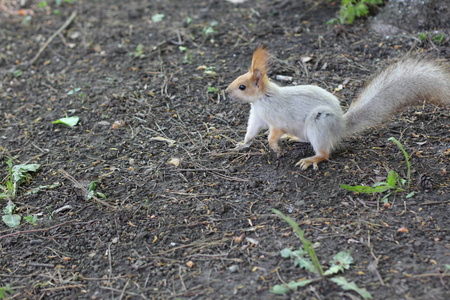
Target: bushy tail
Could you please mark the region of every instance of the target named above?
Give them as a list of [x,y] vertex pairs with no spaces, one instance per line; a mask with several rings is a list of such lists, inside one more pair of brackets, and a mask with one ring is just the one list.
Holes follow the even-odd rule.
[[407,106],[419,104],[425,101],[438,105],[450,106],[450,69],[448,63],[419,59],[409,58],[401,61],[389,67],[373,78],[366,86],[361,94],[350,106],[349,110],[343,115],[346,123],[346,133],[350,135],[356,133],[369,127],[375,126],[387,120],[396,112]]

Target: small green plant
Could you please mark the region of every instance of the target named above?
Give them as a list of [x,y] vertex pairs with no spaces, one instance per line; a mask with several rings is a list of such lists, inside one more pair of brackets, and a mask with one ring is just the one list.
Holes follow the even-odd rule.
[[441,32],[443,33],[436,34],[433,38],[433,40],[436,44],[440,45],[443,44],[444,40],[445,42],[446,37],[445,33]]
[[214,33],[215,33],[215,31],[214,27],[218,25],[218,22],[216,21],[211,21],[210,24],[210,26],[206,27],[203,28],[202,31],[203,38],[205,38]]
[[7,162],[8,168],[7,167],[8,174],[8,178],[6,181],[5,185],[0,185],[0,190],[4,191],[0,195],[0,199],[9,198],[15,198],[19,185],[26,181],[30,180],[31,176],[28,172],[36,172],[40,168],[40,164],[21,164],[13,166],[13,161],[10,157]]
[[353,262],[353,259],[351,255],[348,251],[342,251],[336,254],[330,262],[330,266],[328,270],[324,271],[318,259],[313,246],[311,242],[304,237],[304,232],[294,220],[275,209],[271,210],[291,226],[303,245],[303,249],[301,246],[298,250],[293,251],[292,248],[285,248],[280,253],[282,257],[291,259],[294,261],[294,265],[316,274],[320,275],[320,277],[315,279],[304,279],[297,281],[292,281],[288,283],[274,286],[271,290],[272,293],[283,295],[299,288],[320,280],[327,279],[337,284],[344,290],[352,290],[356,292],[365,299],[371,299],[372,296],[366,289],[357,287],[354,282],[348,282],[343,276],[327,278],[327,276],[335,275],[348,269]]
[[39,8],[43,8],[47,7],[47,1],[44,0],[44,1],[39,2],[38,5]]
[[[395,171],[391,170],[388,174],[386,181],[379,182],[373,185],[373,187],[359,185],[353,186],[341,184],[341,188],[351,191],[356,192],[369,194],[382,193],[386,191],[390,192],[382,197],[381,201],[386,204],[390,195],[401,192],[406,192],[409,190],[411,183],[411,168],[410,157],[402,145],[398,140],[392,137],[387,140],[391,141],[397,145],[404,155],[406,161],[407,167],[407,180],[400,178],[399,174]],[[410,198],[416,194],[416,192],[412,192],[408,194],[407,193],[406,198]]]
[[[369,15],[369,6],[376,6],[382,4],[384,0],[342,0],[340,9],[339,14],[339,22],[342,24],[352,24],[356,17],[363,17]],[[328,20],[327,24],[333,24],[337,22],[337,19],[333,19],[329,21]]]
[[444,32],[439,32],[441,33],[435,32],[434,34],[432,33],[427,32],[423,32],[419,34],[419,40],[423,43],[427,41],[428,40],[438,45],[441,45],[446,40],[446,36]]
[[218,89],[214,87],[207,87],[208,92],[212,93],[216,93],[219,92],[219,89]]
[[156,23],[159,22],[160,22],[164,19],[165,15],[163,14],[156,14],[152,16],[152,21]]
[[84,101],[86,97],[84,93],[82,92],[81,88],[73,88],[66,93],[70,96],[73,95],[75,99],[79,99],[78,98],[82,101]]
[[136,50],[135,52],[131,52],[128,54],[132,57],[142,59],[146,57],[146,56],[143,51],[144,47],[142,44],[138,44],[136,48]]
[[428,33],[424,32],[426,33],[421,33],[419,34],[419,38],[421,42],[425,42],[428,36]]
[[16,207],[16,205],[10,200],[9,199],[7,205],[3,210],[3,214],[2,219],[5,224],[10,228],[14,228],[20,225],[21,220],[21,216],[15,213]]
[[103,193],[95,191],[97,187],[98,181],[91,181],[88,187],[88,192],[89,192],[86,196],[86,200],[90,200],[93,196],[98,196],[104,199],[106,199],[106,197]]
[[2,287],[0,287],[0,299],[4,299],[6,297],[6,293],[14,294],[13,293],[13,292],[10,286],[10,284],[6,284],[6,286]]
[[72,117],[67,117],[61,118],[52,122],[52,124],[63,124],[72,127],[76,125],[79,121],[79,117],[78,116],[74,116]]
[[24,218],[26,222],[31,224],[33,225],[37,225],[37,223],[36,223],[38,219],[38,217],[34,215],[34,216],[32,215],[28,215],[30,216],[25,216]]
[[55,2],[57,6],[62,6],[60,5],[64,2],[68,4],[72,4],[76,1],[74,0],[55,0]]
[[186,63],[191,64],[193,59],[192,53],[191,52],[188,48],[183,46],[179,46],[179,50],[183,52],[187,52],[186,53],[183,59],[183,63]]

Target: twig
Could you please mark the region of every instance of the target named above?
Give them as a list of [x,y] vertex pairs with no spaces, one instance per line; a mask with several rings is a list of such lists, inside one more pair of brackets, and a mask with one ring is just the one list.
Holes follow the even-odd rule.
[[17,235],[24,234],[40,232],[45,232],[62,226],[73,223],[78,222],[78,220],[72,220],[70,221],[64,222],[60,224],[56,225],[46,228],[30,230],[23,231],[19,231],[8,234],[1,236],[0,235],[0,240],[5,238]]
[[100,199],[94,195],[95,194],[89,192],[85,187],[63,169],[59,169],[58,171],[73,183],[75,186],[76,187],[80,189],[87,195],[91,195],[92,199],[93,199],[99,203],[104,205],[110,208],[115,209],[116,209],[116,207]]
[[30,66],[34,64],[40,56],[42,53],[54,39],[57,36],[65,29],[70,25],[75,18],[77,14],[77,13],[75,10],[71,15],[61,27],[51,36],[39,50],[38,52],[28,64],[28,66]]

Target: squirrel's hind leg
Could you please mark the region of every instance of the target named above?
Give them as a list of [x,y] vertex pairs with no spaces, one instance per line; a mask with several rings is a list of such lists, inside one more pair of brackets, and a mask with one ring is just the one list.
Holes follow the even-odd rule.
[[342,115],[331,108],[326,106],[319,106],[312,111],[306,119],[305,130],[305,134],[312,146],[316,154],[317,155],[300,160],[296,165],[300,166],[303,169],[307,169],[311,164],[316,171],[318,168],[318,163],[328,159],[331,152],[342,138],[345,127]]

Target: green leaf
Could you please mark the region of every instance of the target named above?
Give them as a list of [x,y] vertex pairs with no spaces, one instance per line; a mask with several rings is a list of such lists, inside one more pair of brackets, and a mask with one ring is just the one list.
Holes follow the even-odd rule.
[[354,282],[349,282],[343,277],[334,277],[329,280],[339,285],[342,289],[347,290],[352,290],[356,292],[362,297],[365,299],[372,299],[372,295],[364,288],[358,288]]
[[275,285],[270,291],[270,292],[275,294],[282,295],[289,293],[291,290],[286,286],[288,285]]
[[356,11],[355,7],[353,5],[349,4],[347,8],[347,24],[352,24],[355,19]]
[[80,88],[75,88],[73,89],[68,92],[67,91],[67,95],[71,95],[75,94],[75,93],[80,91],[82,89]]
[[104,199],[106,199],[106,197],[103,193],[99,192],[97,192],[97,195]]
[[14,228],[20,225],[21,218],[22,217],[16,214],[11,214],[13,215],[3,215],[2,218],[3,222],[9,227]]
[[288,293],[292,290],[296,290],[299,287],[303,287],[316,280],[311,279],[307,279],[307,280],[296,281],[292,281],[287,284],[280,285],[276,285],[269,291],[275,294],[283,295]]
[[57,120],[52,122],[54,124],[63,124],[72,127],[76,125],[77,125],[78,121],[79,121],[79,117],[75,116],[73,117],[69,117],[61,118]]
[[156,23],[159,22],[160,22],[164,19],[165,15],[163,14],[157,14],[152,17],[152,21]]
[[12,183],[8,181],[8,183],[12,184],[12,188],[10,185],[8,188],[11,192],[14,197],[16,193],[20,184],[27,179],[31,179],[31,175],[27,174],[29,172],[33,172],[37,171],[40,167],[40,164],[20,164],[12,167],[11,170]]
[[219,90],[217,88],[213,87],[208,87],[207,86],[208,92],[213,93],[217,93]]
[[396,186],[396,184],[398,180],[399,176],[397,172],[393,171],[389,171],[388,175],[387,180],[388,185],[392,186]]
[[377,186],[373,187],[357,185],[355,186],[344,185],[340,185],[340,187],[349,191],[357,192],[362,193],[370,194],[375,193],[379,193],[392,189],[392,186],[388,185]]
[[292,252],[291,248],[286,248],[280,251],[280,255],[284,258],[292,258],[293,256],[293,250]]
[[299,266],[299,267],[311,272],[316,273],[318,272],[316,267],[314,265],[310,259],[303,257],[297,257],[294,261],[294,266]]
[[15,210],[16,206],[10,199],[7,203],[6,207],[3,209],[3,213],[6,215],[10,215],[13,214],[14,210]]
[[358,2],[356,6],[356,16],[359,17],[366,16],[369,12],[367,5],[361,2]]
[[338,274],[336,273],[342,272],[347,269],[351,266],[349,265],[353,263],[353,258],[350,253],[351,252],[345,251],[341,251],[332,258],[334,259],[330,261],[331,266],[330,267],[324,274],[325,275]]
[[26,222],[31,224],[33,225],[37,225],[36,220],[37,222],[37,216],[29,215],[30,216],[25,216],[24,218]]
[[95,181],[90,182],[89,186],[88,187],[88,191],[90,192],[94,192],[96,188],[98,181],[95,180]]
[[406,195],[406,197],[407,199],[412,197],[418,193],[414,191]]

